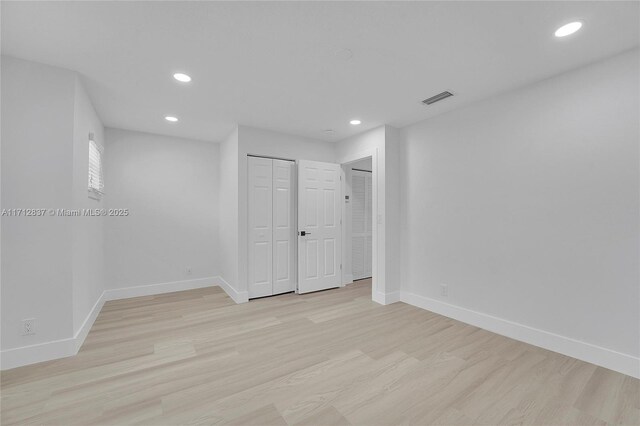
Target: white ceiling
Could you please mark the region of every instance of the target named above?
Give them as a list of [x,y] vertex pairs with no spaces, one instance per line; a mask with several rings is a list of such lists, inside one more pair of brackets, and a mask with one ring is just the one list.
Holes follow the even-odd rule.
[[[328,140],[337,140],[385,123],[400,127],[484,98],[597,60],[639,45],[639,2],[295,2],[269,3],[183,2],[2,2],[1,7],[2,53],[79,71],[104,125],[205,140],[222,140],[237,123]],[[553,31],[562,24],[580,18],[585,24],[581,31],[563,39],[554,38]],[[453,91],[456,96],[428,108],[419,101],[445,90]],[[170,76],[180,70],[194,77],[190,85],[177,84]],[[166,115],[177,115],[181,122],[173,124],[162,119]],[[351,118],[360,118],[364,124],[356,127],[347,124]],[[354,53],[349,61],[340,52],[347,47]],[[335,129],[334,135],[323,134],[322,129]]]

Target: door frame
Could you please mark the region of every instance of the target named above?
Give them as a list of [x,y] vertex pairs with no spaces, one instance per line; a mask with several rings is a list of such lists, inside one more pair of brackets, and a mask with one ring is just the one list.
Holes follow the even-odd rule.
[[[372,278],[373,272],[372,268],[373,254],[373,241],[372,237],[373,221],[373,175],[372,170],[364,170],[351,168],[351,196],[350,200],[351,210],[351,224],[350,222],[351,236],[350,240],[351,246],[351,274],[353,277],[353,281],[363,279]],[[353,194],[353,184],[355,176],[360,176],[365,179],[363,188],[365,192],[364,196],[366,201],[366,180],[370,179],[371,193],[369,203],[371,207],[371,210],[368,214],[369,225],[371,232],[367,231],[366,224],[362,234],[368,234],[360,238],[364,238],[363,248],[366,256],[367,245],[366,242],[369,237],[371,241],[371,246],[370,250],[371,254],[369,261],[371,268],[370,275],[366,274],[367,270],[366,265],[366,259],[364,259],[364,264],[362,265],[364,269],[364,275],[361,277],[355,277],[354,267],[353,246],[354,235],[355,233],[353,227],[353,204],[355,200]],[[367,217],[367,211],[363,210],[364,217],[363,219]],[[348,276],[344,278],[347,283],[348,281]],[[345,189],[346,187],[346,178],[345,180]],[[344,203],[346,209],[347,203]],[[345,214],[345,216],[345,222],[347,219]],[[343,246],[345,250],[347,249]]]
[[[343,167],[368,157],[372,157],[372,298],[375,297],[376,291],[380,282],[384,282],[378,274],[378,260],[379,222],[380,218],[378,206],[378,178],[379,174],[378,159],[378,148],[372,148],[348,155],[341,159],[341,186],[342,212],[342,218],[343,224],[346,219],[346,203],[344,202],[346,193],[346,179]],[[346,263],[347,250],[344,250],[344,244],[343,242],[342,259],[342,265]],[[342,268],[341,275],[341,286],[343,287],[347,284],[345,281],[345,272]],[[346,227],[342,226],[342,240],[346,242]]]

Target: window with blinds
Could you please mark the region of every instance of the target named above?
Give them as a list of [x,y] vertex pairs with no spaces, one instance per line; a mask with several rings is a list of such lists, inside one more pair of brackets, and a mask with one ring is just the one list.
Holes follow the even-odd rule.
[[104,186],[103,173],[102,148],[95,142],[90,135],[89,146],[89,156],[88,179],[88,184],[89,196],[93,198],[100,199],[103,194]]

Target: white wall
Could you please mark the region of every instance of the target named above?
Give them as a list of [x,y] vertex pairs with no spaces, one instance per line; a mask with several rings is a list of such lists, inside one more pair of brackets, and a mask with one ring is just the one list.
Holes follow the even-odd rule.
[[[3,209],[29,208],[38,209],[73,208],[72,190],[73,162],[75,72],[3,56],[1,62],[1,95],[2,183],[1,193]],[[72,279],[72,225],[74,218],[49,216],[40,217],[2,217],[2,256],[1,263],[2,285],[2,350],[21,347],[71,337],[73,332]],[[36,335],[22,336],[21,321],[28,318],[36,318]]]
[[[111,289],[208,278],[219,276],[219,238],[218,225],[219,205],[219,144],[109,128],[106,131],[105,164],[105,190],[108,208],[129,209],[129,217],[106,217],[106,286]],[[191,274],[187,274],[187,268],[191,268]]]
[[389,126],[385,126],[385,209],[385,242],[386,256],[385,279],[386,293],[394,295],[390,299],[395,300],[401,288],[402,281],[401,256],[401,182],[402,165],[400,159],[401,145],[401,137],[399,129]]
[[237,291],[242,292],[247,292],[248,248],[248,207],[247,154],[268,156],[294,160],[309,160],[335,163],[335,144],[313,139],[245,126],[238,126],[238,201],[239,205],[238,216],[239,230],[238,239],[239,243],[238,274]]
[[227,284],[225,290],[235,295],[235,300],[242,301],[249,296],[237,294],[238,282],[238,264],[239,246],[238,235],[239,231],[238,212],[239,205],[238,200],[238,129],[236,128],[220,145],[220,201],[219,206],[220,248],[219,252],[221,276]]
[[[100,216],[72,217],[72,276],[73,314],[74,333],[78,332],[104,290],[104,217]],[[75,91],[73,142],[73,209],[102,209],[106,206],[104,198],[98,200],[88,197],[88,163],[89,133],[94,133],[95,141],[104,146],[104,128],[100,119],[97,115],[85,90],[79,78],[76,78]]]
[[[403,129],[402,168],[402,253],[403,291],[583,342],[634,357],[640,355],[639,224],[639,60],[636,50],[408,127]],[[449,297],[440,296],[440,283],[449,284]]]

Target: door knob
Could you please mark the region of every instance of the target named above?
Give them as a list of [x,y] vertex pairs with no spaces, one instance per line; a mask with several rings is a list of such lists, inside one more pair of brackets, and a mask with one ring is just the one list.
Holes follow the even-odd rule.
[[312,234],[310,232],[302,231],[299,232],[300,236],[304,236]]

